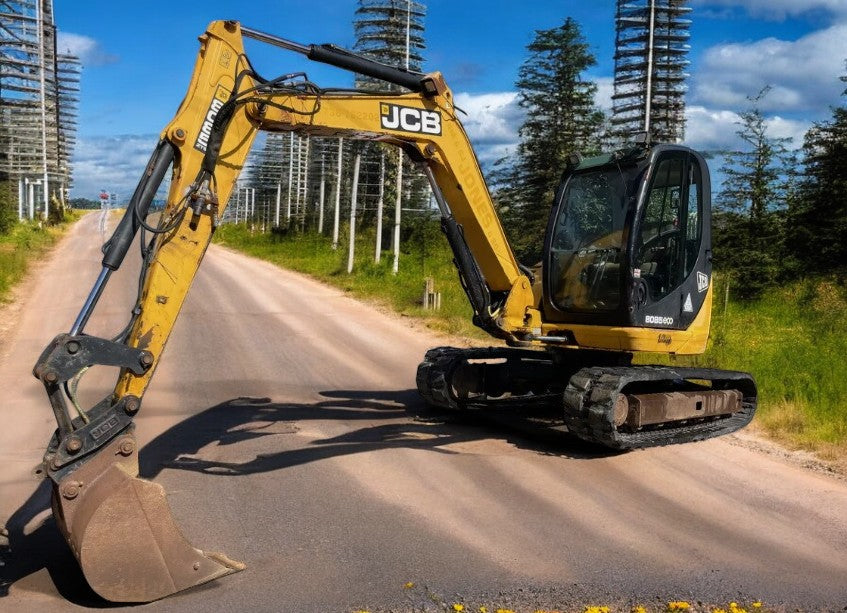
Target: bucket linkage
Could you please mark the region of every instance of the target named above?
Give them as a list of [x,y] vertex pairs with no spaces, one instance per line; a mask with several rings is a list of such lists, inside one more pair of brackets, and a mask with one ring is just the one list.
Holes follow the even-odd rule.
[[58,425],[37,472],[52,481],[53,515],[92,589],[105,599],[115,602],[149,602],[243,569],[244,565],[217,553],[206,553],[191,546],[176,526],[162,486],[138,477],[138,450],[132,419],[140,407],[140,399],[131,395],[107,398],[88,411],[78,410],[79,415],[71,420],[66,403],[67,384],[83,370],[95,364],[119,367],[140,375],[152,366],[154,360],[149,352],[92,336],[63,334],[55,338],[38,360],[33,373],[45,384]]

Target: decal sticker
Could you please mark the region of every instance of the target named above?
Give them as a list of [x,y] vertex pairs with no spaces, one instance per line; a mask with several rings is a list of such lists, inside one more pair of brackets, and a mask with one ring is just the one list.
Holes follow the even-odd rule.
[[659,334],[657,339],[660,344],[670,345],[672,341],[671,336],[668,334]]
[[645,315],[645,323],[648,324],[669,325],[669,326],[674,324],[674,319],[671,317],[651,315]]
[[637,279],[641,277],[641,269],[639,268],[634,268],[633,271],[633,278],[635,278]]
[[219,60],[220,66],[224,68],[228,68],[231,62],[232,54],[229,50],[224,48],[221,53]]
[[702,293],[708,289],[709,285],[709,276],[701,272],[697,272],[697,284],[698,292]]
[[683,311],[688,313],[692,313],[693,311],[693,307],[692,298],[690,293],[689,292],[684,303],[683,307]]
[[434,135],[441,135],[441,112],[384,103],[380,103],[380,120],[382,128],[393,130]]
[[205,153],[207,148],[214,120],[220,110],[224,104],[230,97],[229,91],[222,86],[218,86],[213,99],[208,109],[200,131],[194,144],[194,148],[201,152]]

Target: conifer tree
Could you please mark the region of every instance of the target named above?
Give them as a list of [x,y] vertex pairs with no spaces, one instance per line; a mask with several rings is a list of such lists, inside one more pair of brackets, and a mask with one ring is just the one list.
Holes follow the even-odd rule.
[[504,224],[519,258],[527,264],[535,264],[541,256],[544,233],[555,190],[568,156],[575,152],[590,152],[596,148],[604,118],[594,99],[597,88],[594,83],[583,79],[583,72],[597,63],[577,22],[568,17],[561,26],[547,30],[537,30],[533,42],[528,46],[529,56],[521,67],[516,85],[519,91],[519,103],[527,115],[520,129],[520,141],[515,156],[499,161],[500,168],[492,177],[498,188],[496,196],[504,217]]
[[791,139],[770,137],[767,122],[758,105],[771,88],[767,87],[750,99],[751,107],[740,114],[738,136],[746,145],[745,149],[725,152],[721,172],[725,178],[723,187],[717,198],[713,229],[715,258],[718,266],[733,273],[735,293],[740,297],[750,299],[757,297],[768,286],[774,283],[780,272],[782,226],[790,195],[793,161],[786,145]]
[[[354,23],[355,42],[354,51],[366,57],[390,66],[420,72],[424,61],[423,52],[426,48],[424,34],[425,3],[418,0],[358,0]],[[359,146],[363,154],[362,183],[379,187],[362,200],[363,209],[362,222],[371,224],[380,192],[385,203],[383,228],[390,230],[377,240],[392,246],[397,258],[399,246],[395,234],[397,191],[401,190],[401,208],[422,208],[427,201],[429,192],[427,179],[406,159],[401,163],[402,156],[396,148],[384,144],[366,143]],[[403,91],[402,87],[375,78],[357,74],[355,84],[357,89],[377,91]]]
[[17,221],[15,209],[17,204],[13,198],[11,185],[7,175],[0,173],[0,234],[7,233]]
[[[843,105],[832,110],[831,121],[816,124],[806,133],[804,145],[804,174],[797,203],[789,215],[786,246],[796,275],[808,273],[839,273],[843,275],[847,269],[847,163],[847,106]],[[839,77],[841,81],[847,83],[847,75]],[[841,95],[847,96],[847,89]]]

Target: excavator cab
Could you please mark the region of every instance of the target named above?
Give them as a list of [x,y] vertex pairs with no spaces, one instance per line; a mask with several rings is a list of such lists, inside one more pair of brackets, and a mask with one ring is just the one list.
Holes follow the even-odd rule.
[[688,328],[704,304],[711,276],[710,193],[707,166],[699,154],[683,146],[661,145],[649,149],[641,147],[583,160],[575,158],[566,171],[555,199],[548,226],[544,265],[544,314],[548,321],[683,330]]

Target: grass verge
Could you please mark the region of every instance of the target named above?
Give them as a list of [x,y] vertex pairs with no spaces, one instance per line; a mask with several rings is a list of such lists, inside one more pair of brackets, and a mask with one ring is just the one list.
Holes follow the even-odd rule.
[[752,372],[756,378],[761,399],[758,423],[772,437],[793,447],[814,451],[824,459],[847,466],[847,389],[844,385],[847,372],[847,287],[832,280],[816,279],[771,289],[758,301],[746,303],[729,302],[717,305],[709,350],[700,360],[717,367]]
[[[704,366],[750,372],[755,376],[761,394],[756,424],[774,439],[791,447],[810,451],[847,469],[847,389],[843,383],[847,378],[847,286],[832,280],[809,280],[770,290],[756,302],[723,301],[726,279],[717,275],[711,339],[705,355],[671,359],[663,355],[639,355],[637,362]],[[353,275],[346,272],[347,246],[343,243],[334,251],[328,238],[311,234],[282,237],[252,232],[246,225],[227,225],[218,230],[215,241],[284,267],[304,273],[345,290],[360,298],[374,299],[400,313],[421,319],[429,327],[446,333],[481,339],[489,338],[470,323],[471,310],[459,284],[449,249],[441,238],[428,239],[424,233],[410,237],[402,252],[400,271],[396,276],[391,273],[391,253],[384,253],[381,264],[373,264],[373,236],[363,235],[357,245]],[[433,277],[436,289],[443,294],[441,311],[424,310],[420,305],[425,277]]]
[[8,301],[13,287],[23,279],[30,264],[42,256],[51,249],[66,230],[69,224],[79,219],[83,213],[75,211],[66,211],[64,223],[54,226],[40,226],[36,223],[27,222],[14,225],[9,233],[0,235],[0,304]]

